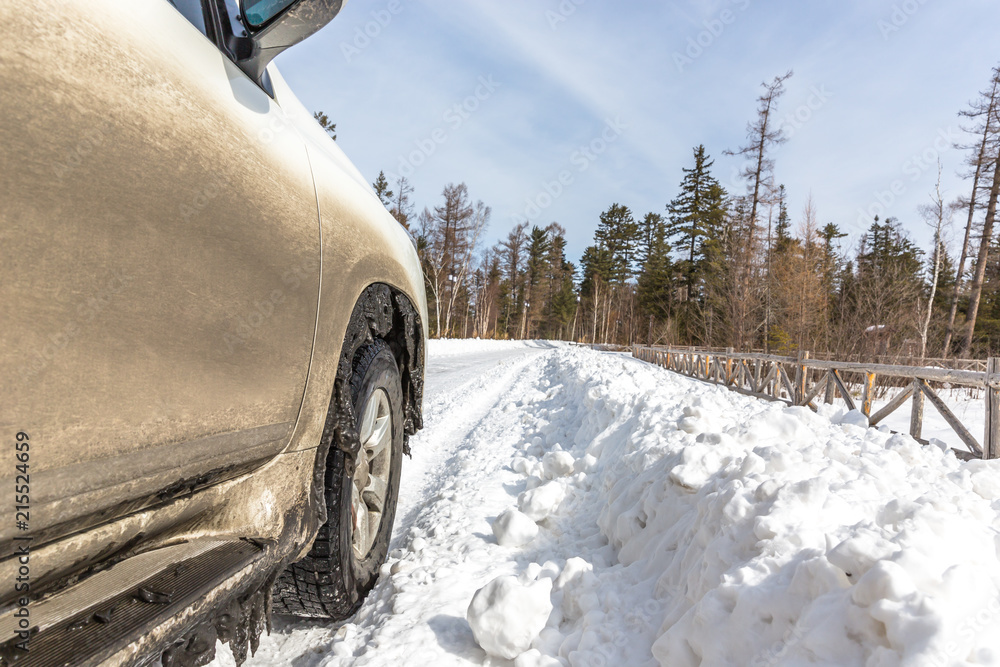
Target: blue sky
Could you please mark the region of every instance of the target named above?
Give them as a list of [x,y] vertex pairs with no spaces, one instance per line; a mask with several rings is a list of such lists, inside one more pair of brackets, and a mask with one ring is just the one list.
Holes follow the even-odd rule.
[[[955,198],[969,188],[958,175],[965,155],[950,145],[963,137],[957,112],[988,83],[991,68],[1000,62],[1000,3],[990,0],[861,1],[857,0],[723,0],[708,2],[610,2],[606,0],[466,0],[459,2],[416,0],[350,0],[338,18],[317,35],[278,57],[279,69],[308,108],[325,111],[338,126],[338,143],[371,182],[380,171],[409,174],[418,209],[437,204],[444,184],[465,181],[472,195],[494,209],[486,241],[493,244],[522,219],[543,226],[555,220],[567,229],[569,259],[576,262],[591,240],[600,213],[615,201],[629,206],[640,217],[649,211],[664,213],[697,144],[703,143],[716,162],[714,174],[732,192],[743,192],[735,174],[742,162],[721,152],[741,146],[763,82],[792,68],[796,72],[778,109],[790,140],[775,151],[776,181],[787,186],[792,217],[797,223],[811,193],[821,225],[833,221],[852,234],[851,246],[874,212],[897,217],[923,247],[930,247],[930,231],[917,212],[933,190],[940,156],[946,197]],[[963,222],[957,215],[950,235],[953,247],[960,242]]]

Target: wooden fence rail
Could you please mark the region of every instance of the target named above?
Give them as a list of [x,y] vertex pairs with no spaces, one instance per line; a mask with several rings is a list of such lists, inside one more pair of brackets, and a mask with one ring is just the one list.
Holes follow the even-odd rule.
[[[913,366],[958,370],[963,370],[985,372],[987,360],[977,359],[943,358],[926,357],[922,359],[906,355],[874,354],[861,353],[838,356],[833,353],[811,353],[811,359],[849,363]],[[666,346],[670,349],[677,351],[697,352],[717,354],[726,354],[731,348],[684,346]],[[780,355],[768,355],[764,350],[752,350],[746,352],[768,356],[782,356]],[[667,349],[661,346],[647,346],[659,349]]]
[[[925,400],[933,406],[972,453],[954,450],[964,458],[1000,459],[1000,358],[992,357],[986,362],[984,371],[837,361],[812,359],[807,351],[794,358],[755,353],[719,352],[698,349],[634,346],[631,353],[637,358],[697,379],[719,384],[739,393],[816,409],[816,400],[831,404],[839,397],[852,410],[860,410],[874,427],[909,401],[911,406],[909,435],[926,444],[922,436]],[[984,390],[986,404],[984,437],[981,444],[937,393],[934,386],[970,387]],[[873,414],[873,402],[876,396],[878,378],[900,387],[900,392]],[[849,388],[851,381],[861,386],[859,406]]]

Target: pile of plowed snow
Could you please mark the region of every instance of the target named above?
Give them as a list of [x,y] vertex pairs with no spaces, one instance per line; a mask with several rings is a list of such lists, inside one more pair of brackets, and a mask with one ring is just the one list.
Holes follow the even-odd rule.
[[[643,633],[660,665],[829,664],[998,664],[1000,654],[1000,467],[984,462],[963,463],[940,449],[921,446],[909,437],[843,423],[836,409],[823,416],[806,409],[765,403],[653,369],[632,360],[568,350],[552,357],[535,393],[524,398],[537,406],[512,469],[526,475],[526,489],[518,499],[519,513],[541,524],[543,558],[554,562],[523,569],[520,581],[532,591],[532,580],[551,579],[553,611],[534,645],[536,650],[517,664],[556,664],[539,660],[541,653],[584,665],[587,652],[636,665],[649,645],[631,643]],[[508,624],[515,627],[532,620],[522,604],[511,606]],[[597,526],[611,548],[595,548],[587,523]],[[507,649],[507,658],[528,647],[485,638]],[[577,550],[558,543],[573,536],[580,538]],[[519,526],[516,544],[531,532]]]
[[[397,540],[378,587],[356,618],[336,632],[324,665],[487,664],[522,667],[603,665],[684,667],[690,665],[1000,665],[1000,463],[960,462],[949,452],[858,424],[857,414],[823,406],[822,413],[760,401],[670,373],[622,355],[563,347],[541,350],[435,398],[427,430],[414,439],[415,458],[439,436],[462,438],[416,518]],[[469,413],[480,394],[483,412],[462,436],[447,415]],[[452,345],[470,354],[486,343],[442,342],[431,348],[430,363]]]

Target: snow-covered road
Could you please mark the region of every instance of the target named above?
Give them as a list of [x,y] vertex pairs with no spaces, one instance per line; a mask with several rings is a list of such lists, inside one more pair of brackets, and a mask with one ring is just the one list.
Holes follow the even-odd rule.
[[[822,407],[822,413],[758,401],[614,354],[546,343],[432,341],[428,358],[425,429],[412,440],[413,459],[405,460],[394,541],[381,578],[357,616],[342,624],[279,620],[248,665],[513,665],[517,667],[686,665],[1000,665],[1000,467],[995,463],[957,461],[953,455],[907,438],[853,425],[842,409]],[[234,664],[223,648],[214,665]]]

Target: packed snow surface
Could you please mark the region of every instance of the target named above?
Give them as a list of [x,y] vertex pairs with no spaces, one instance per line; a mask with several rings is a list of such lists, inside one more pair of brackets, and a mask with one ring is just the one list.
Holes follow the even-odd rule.
[[[248,665],[509,665],[523,667],[750,665],[1000,665],[1000,463],[958,461],[951,452],[866,426],[843,408],[821,406],[820,412],[756,400],[625,357],[562,344],[431,341],[428,358],[425,429],[412,439],[413,459],[404,461],[395,539],[378,584],[357,614],[344,624],[281,620]],[[223,648],[215,664],[230,665],[233,659]]]

